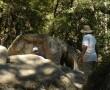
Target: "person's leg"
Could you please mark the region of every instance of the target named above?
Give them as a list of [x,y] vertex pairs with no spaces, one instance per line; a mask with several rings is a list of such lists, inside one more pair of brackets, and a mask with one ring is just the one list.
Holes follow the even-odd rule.
[[85,75],[85,79],[88,79],[89,74],[90,76],[92,66],[91,65],[89,62],[84,62],[83,65],[83,70]]
[[83,70],[85,75],[85,78],[88,79],[88,76],[91,75],[91,74],[95,68],[97,64],[98,63],[94,61],[90,61],[88,62],[84,62],[83,66]]

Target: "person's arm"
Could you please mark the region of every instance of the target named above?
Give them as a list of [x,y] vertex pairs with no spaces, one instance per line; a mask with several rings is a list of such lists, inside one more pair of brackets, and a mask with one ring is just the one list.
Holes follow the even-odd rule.
[[98,46],[96,44],[95,51],[96,49],[97,59],[97,63],[98,61]]
[[83,63],[84,60],[83,59],[84,56],[88,47],[89,43],[89,41],[88,36],[84,36],[83,38],[82,45],[82,49],[80,59],[80,63]]
[[81,59],[80,58],[81,62],[80,60],[81,64],[83,62],[83,58],[87,49],[87,46],[86,45],[82,45]]

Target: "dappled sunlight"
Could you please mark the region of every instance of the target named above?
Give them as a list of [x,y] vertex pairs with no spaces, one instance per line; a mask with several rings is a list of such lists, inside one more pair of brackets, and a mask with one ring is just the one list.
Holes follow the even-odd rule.
[[6,58],[2,59],[4,58],[0,59],[0,64],[5,64],[6,62]]
[[0,65],[0,79],[1,77],[0,83],[3,83],[1,82],[6,83],[12,82],[14,83],[19,82],[23,82],[25,80],[35,80],[36,77],[36,79],[38,78],[40,79],[41,77],[41,80],[45,80],[46,78],[50,78],[54,76],[55,72],[56,73],[58,74],[59,70],[58,69],[54,64],[48,63],[43,64],[43,62],[41,65],[31,66],[30,66],[27,64],[16,65],[16,64],[11,65],[13,64]]
[[43,63],[47,63],[51,61],[48,59],[46,59],[40,56],[32,54],[26,54],[24,55],[16,55],[10,56],[10,62],[20,64],[22,64],[35,65],[33,66],[38,65],[42,65]]
[[64,76],[61,76],[60,79],[65,85],[70,85],[71,81],[68,77]]
[[[19,83],[19,85],[25,87],[23,83],[27,82],[28,81],[36,81],[34,82],[39,83],[43,84],[38,86],[42,86],[42,85],[46,86],[46,87],[51,84],[56,87],[60,88],[68,88],[69,86],[74,87],[74,82],[76,82],[74,78],[76,78],[76,76],[73,76],[77,73],[73,73],[70,68],[70,72],[68,68],[66,73],[65,71],[63,71],[60,65],[61,64],[57,64],[57,65],[49,59],[45,59],[44,57],[38,55],[32,54],[23,54],[19,55],[13,55],[9,56],[10,63],[5,64],[1,65],[0,64],[1,74],[1,79],[3,76],[4,83],[8,84],[9,82],[11,86],[14,82],[14,86],[15,85]],[[68,60],[72,60],[68,62],[70,63],[73,59],[72,55],[73,56],[74,55],[72,50],[74,50],[73,47],[70,51],[70,47],[68,48],[66,44],[62,42],[58,41],[56,44],[54,39],[49,39],[51,40],[47,43],[51,44],[49,49],[51,50],[50,52],[51,54],[55,59],[58,58],[60,62],[60,58],[63,54],[64,57],[65,58],[62,58],[63,61],[66,57],[67,55]],[[61,46],[60,47],[56,47],[61,44]],[[68,75],[70,75],[69,71],[70,73],[71,71],[71,76]],[[67,54],[66,52],[68,52],[68,56]],[[53,42],[50,41],[53,40]],[[60,54],[59,55],[59,56],[56,55]],[[73,67],[73,62],[72,65]],[[69,51],[67,51],[68,49]],[[78,55],[77,53],[76,55]],[[80,72],[79,74],[81,74]],[[11,84],[10,82],[12,82]]]
[[13,73],[9,71],[5,70],[1,70],[0,73],[0,83],[8,83],[13,81],[14,82],[18,81],[16,79],[16,75]]
[[20,76],[27,76],[36,74],[36,70],[32,69],[22,69],[20,71],[19,69],[19,73],[22,75]]
[[43,73],[46,75],[51,75],[55,72],[55,68],[51,67],[47,67],[43,69]]
[[[16,55],[10,56],[10,61],[11,63],[1,65],[0,63],[0,78],[3,78],[0,81],[0,83],[5,84],[11,85],[11,86],[15,87],[16,85],[20,87],[26,88],[27,86],[28,85],[29,85],[28,89],[29,87],[33,88],[33,86],[30,86],[31,84],[26,84],[28,83],[29,80],[29,83],[34,82],[34,87],[36,88],[41,88],[43,86],[50,89],[52,87],[48,87],[52,85],[55,88],[69,88],[71,90],[73,88],[77,88],[74,85],[75,79],[74,81],[75,75],[73,75],[77,73],[73,73],[70,69],[68,69],[67,70],[67,72],[63,71],[60,65],[60,68],[59,65],[54,64],[51,60],[43,58],[43,57],[36,55],[30,54],[26,54],[24,55]],[[68,72],[71,72],[71,75],[72,76],[68,76],[70,75],[70,73]],[[69,71],[68,70],[69,70],[71,71]]]

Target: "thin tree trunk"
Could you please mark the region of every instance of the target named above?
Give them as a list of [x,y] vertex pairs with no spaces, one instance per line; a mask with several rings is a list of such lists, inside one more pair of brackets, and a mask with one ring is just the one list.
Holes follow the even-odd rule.
[[56,15],[57,10],[60,0],[56,0],[56,2],[54,10],[54,17],[55,19]]

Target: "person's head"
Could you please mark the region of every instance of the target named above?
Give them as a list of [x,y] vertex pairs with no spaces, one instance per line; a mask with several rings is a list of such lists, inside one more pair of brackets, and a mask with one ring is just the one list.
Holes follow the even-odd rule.
[[85,34],[92,33],[94,32],[92,31],[90,26],[88,25],[84,25],[82,31],[81,29],[81,33]]
[[32,52],[34,53],[38,53],[38,47],[33,47]]

